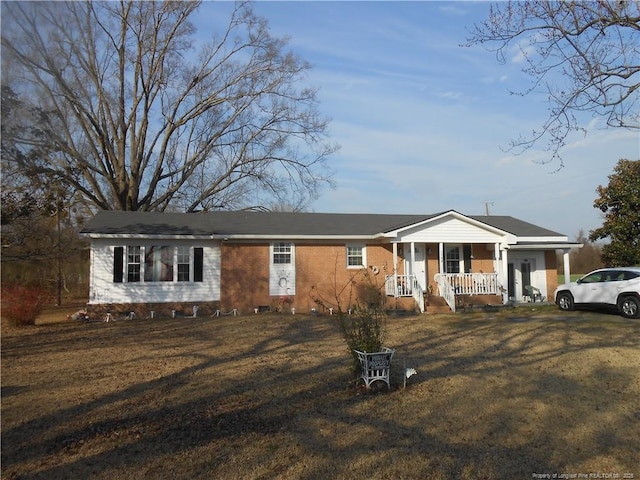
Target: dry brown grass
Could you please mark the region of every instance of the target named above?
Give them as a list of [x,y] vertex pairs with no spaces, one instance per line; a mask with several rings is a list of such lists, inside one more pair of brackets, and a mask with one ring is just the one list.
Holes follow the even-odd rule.
[[[2,478],[81,478],[114,479],[148,478],[303,479],[427,478],[431,479],[532,478],[535,473],[579,474],[604,473],[640,476],[640,323],[609,314],[582,312],[563,314],[551,307],[511,309],[497,314],[438,315],[389,319],[387,345],[396,348],[393,391],[364,395],[353,387],[349,356],[331,317],[261,315],[217,318],[149,319],[87,324],[63,320],[67,312],[56,311],[36,327],[2,328]],[[404,363],[419,370],[403,391],[401,370]]]

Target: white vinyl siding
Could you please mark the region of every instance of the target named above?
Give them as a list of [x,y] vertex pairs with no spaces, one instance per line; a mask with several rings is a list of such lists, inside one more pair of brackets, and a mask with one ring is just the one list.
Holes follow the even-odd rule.
[[[93,239],[90,260],[90,304],[113,303],[158,303],[181,302],[207,302],[220,300],[220,242],[201,240],[165,240],[161,242],[122,239],[120,246],[112,239]],[[173,251],[173,281],[144,281],[146,265],[144,261],[145,248],[161,244]],[[179,281],[175,272],[179,265],[177,251],[185,252],[189,250],[189,281]],[[119,282],[114,270],[115,258],[119,251],[123,253],[123,281]],[[183,272],[188,267],[183,263]]]
[[275,242],[270,245],[270,257],[269,292],[270,296],[290,296],[295,295],[296,274],[295,265],[295,247],[293,243],[289,242]]
[[421,226],[403,232],[397,240],[408,243],[412,242],[419,243],[448,243],[452,244],[475,243],[494,243],[509,240],[508,236],[502,235],[473,223],[469,223],[457,218],[446,217],[434,222],[430,223],[426,226]]

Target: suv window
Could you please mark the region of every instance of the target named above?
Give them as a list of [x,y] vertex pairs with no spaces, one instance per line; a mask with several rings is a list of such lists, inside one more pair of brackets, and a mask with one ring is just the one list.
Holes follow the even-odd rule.
[[618,271],[608,271],[604,276],[604,282],[620,281],[624,279],[624,272]]
[[596,272],[584,277],[580,280],[580,283],[596,283],[601,282],[605,279],[603,279],[603,273],[605,272]]
[[624,276],[623,279],[626,280],[631,280],[640,277],[640,273],[635,272],[631,271],[626,271],[622,272]]

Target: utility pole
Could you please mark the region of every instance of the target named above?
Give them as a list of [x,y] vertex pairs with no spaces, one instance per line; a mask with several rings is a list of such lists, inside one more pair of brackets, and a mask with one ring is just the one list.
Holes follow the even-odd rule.
[[489,205],[493,206],[494,204],[494,202],[491,202],[485,201],[485,215],[488,216],[490,215],[489,209]]

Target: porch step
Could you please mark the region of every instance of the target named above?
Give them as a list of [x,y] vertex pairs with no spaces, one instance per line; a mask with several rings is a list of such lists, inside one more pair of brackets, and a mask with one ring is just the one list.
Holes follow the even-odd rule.
[[426,307],[425,313],[429,314],[450,313],[451,313],[451,310],[449,306],[445,304],[446,305],[435,305],[431,304]]
[[446,301],[443,297],[432,295],[428,301],[428,305],[426,305],[426,313],[451,313],[451,310]]

